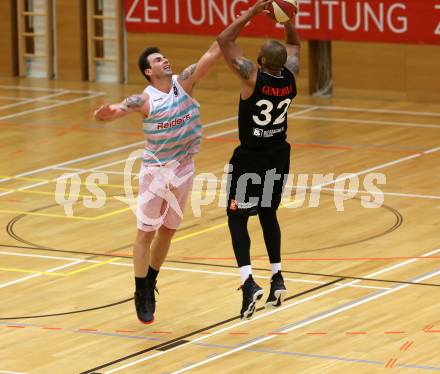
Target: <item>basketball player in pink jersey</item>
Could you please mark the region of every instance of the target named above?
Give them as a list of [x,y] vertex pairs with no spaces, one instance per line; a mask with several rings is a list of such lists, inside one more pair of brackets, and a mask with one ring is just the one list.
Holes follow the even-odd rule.
[[193,155],[199,151],[201,132],[199,105],[192,95],[194,86],[199,79],[203,78],[221,57],[220,49],[216,41],[197,63],[188,67],[179,75],[174,75],[168,59],[155,47],[148,48],[140,55],[138,63],[141,72],[150,83],[143,93],[130,96],[118,104],[104,105],[95,111],[95,118],[101,121],[111,121],[136,112],[142,114],[144,132],[146,136],[146,144],[141,167],[137,213],[137,234],[133,251],[133,259],[136,289],[134,299],[138,319],[143,323],[148,324],[154,322],[156,281],[160,268],[166,257],[171,240],[182,220],[183,211],[192,185],[194,170]]

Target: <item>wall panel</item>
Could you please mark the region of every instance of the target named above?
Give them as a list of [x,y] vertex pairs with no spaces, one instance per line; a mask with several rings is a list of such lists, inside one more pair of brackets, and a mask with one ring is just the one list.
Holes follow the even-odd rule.
[[0,14],[2,14],[2,22],[0,22],[0,33],[1,37],[0,50],[0,76],[16,76],[18,73],[17,46],[17,25],[16,4],[16,0],[0,0]]

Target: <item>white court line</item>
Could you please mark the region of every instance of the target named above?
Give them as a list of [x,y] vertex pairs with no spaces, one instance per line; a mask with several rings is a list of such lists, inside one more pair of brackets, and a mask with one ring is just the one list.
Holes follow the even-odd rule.
[[[339,189],[333,188],[321,188],[322,190],[329,191],[341,192],[360,193],[367,193],[373,195],[378,195],[393,196],[409,198],[408,197],[414,198],[440,200],[440,196],[430,195],[413,194],[407,193],[385,192],[377,192],[362,190]],[[313,187],[305,187],[297,186],[298,189],[313,189]]]
[[[22,257],[40,258],[45,259],[50,259],[68,261],[78,261],[78,258],[71,258],[54,256],[46,255],[40,255],[24,253],[9,252],[5,251],[0,251],[0,255],[6,255]],[[91,260],[83,260],[81,261],[88,262],[93,262],[98,263],[101,261]]]
[[[86,172],[79,172],[75,173],[71,173],[61,176],[58,177],[54,179],[35,183],[30,185],[28,185],[8,191],[1,193],[0,192],[0,197],[12,194],[16,192],[17,191],[22,191],[48,184],[52,182],[63,180],[67,179],[75,175],[78,176],[85,173]],[[103,168],[126,162],[127,159],[121,159],[123,160],[119,160],[115,161],[96,167],[97,170],[102,167]]]
[[23,372],[18,372],[4,371],[0,370],[0,373],[9,374],[27,374]]
[[[0,96],[0,100],[18,101],[23,101],[32,100],[36,98],[29,97],[22,97],[4,96]],[[51,100],[47,99],[42,101],[55,102],[61,102],[65,100]]]
[[[410,286],[409,284],[403,284],[405,285],[398,286],[386,291],[376,293],[372,295],[358,299],[358,301],[350,302],[336,308],[331,309],[326,312],[315,315],[298,323],[294,323],[292,327],[285,328],[278,331],[280,333],[288,333],[292,331],[343,312],[354,308],[358,306],[377,299]],[[188,366],[182,369],[172,372],[172,374],[180,374],[213,361],[250,347],[257,344],[273,339],[279,335],[274,334],[257,339],[249,343],[210,358]],[[440,274],[440,270],[436,271],[436,272],[422,276],[412,281],[416,283],[436,276]],[[112,372],[110,371],[106,373]]]
[[[238,132],[238,127],[234,127],[236,128],[229,130],[210,135],[206,136],[206,139],[210,139],[233,133]],[[314,106],[307,109],[297,112],[292,113],[287,116],[290,117],[296,117],[304,113],[306,113],[318,109],[318,107]],[[232,117],[227,120],[234,119],[233,117]]]
[[[416,158],[421,157],[425,154],[431,153],[436,151],[440,149],[440,147],[436,147],[426,151],[413,155],[402,158],[370,168],[355,173],[351,173],[350,176],[337,178],[329,182],[324,183],[312,186],[311,189],[318,189],[325,186],[349,179],[353,176],[359,176],[374,171],[378,170],[404,162]],[[283,206],[288,207],[296,202],[292,202],[290,203],[285,203]]]
[[[440,129],[440,124],[425,124],[395,121],[370,120],[352,119],[334,117],[330,118],[329,117],[311,116],[298,116],[295,118],[301,119],[317,121],[344,123],[364,124],[373,125],[380,125],[391,126],[406,127],[425,128],[429,128]],[[317,124],[317,122],[314,123]]]
[[[123,146],[110,149],[106,151],[96,153],[75,159],[70,160],[65,162],[55,164],[15,175],[14,178],[6,178],[0,179],[0,183],[12,180],[15,178],[20,177],[32,175],[41,172],[54,169],[58,167],[61,167],[88,160],[114,153],[141,145],[145,145],[145,141],[141,141],[139,142],[133,143]],[[227,119],[213,122],[211,122],[203,126],[211,126],[219,124],[231,119]]]
[[139,177],[139,173],[127,173],[115,171],[103,170],[98,169],[94,168],[88,169],[77,168],[61,167],[56,167],[53,169],[58,170],[74,171],[81,172],[88,172],[99,171],[107,174],[122,175],[127,175],[135,177]]
[[[160,269],[168,270],[188,272],[210,274],[214,275],[229,276],[240,277],[240,274],[236,273],[220,272],[192,269],[187,269],[171,267],[163,267]],[[321,284],[327,283],[323,281],[317,281],[307,280],[296,278],[288,278],[284,276],[284,280],[292,282],[302,283]],[[359,288],[380,289],[387,290],[392,288],[385,287],[369,286],[352,285],[351,287]],[[271,279],[271,276],[262,276],[253,274],[253,278],[266,279]],[[341,285],[343,284],[337,283],[335,285]]]
[[[26,91],[47,92],[57,92],[62,91],[65,89],[59,88],[50,88],[36,87],[20,86],[0,85],[0,89],[14,90],[19,91]],[[72,93],[84,94],[83,93],[89,94],[93,94],[98,93],[105,94],[105,93],[97,91],[85,90],[68,90]]]
[[[42,276],[43,274],[35,274],[28,276],[12,281],[6,283],[0,284],[0,288],[4,288],[27,280]],[[79,264],[85,262],[82,260],[75,260],[77,261],[71,263],[62,265],[45,271],[45,273],[55,272],[58,270],[62,269]]]
[[66,101],[64,102],[54,104],[42,107],[13,114],[0,117],[0,121],[21,116],[26,115],[37,112],[43,111],[49,109],[71,104],[86,100],[104,95],[104,93],[98,93],[94,94],[91,94],[88,96],[83,97]]
[[[77,261],[77,258],[71,258],[55,256],[45,255],[40,255],[24,253],[18,253],[12,252],[0,251],[0,255],[6,255],[22,257],[26,257],[48,259],[60,260],[67,261]],[[238,277],[240,275],[236,273],[218,272],[205,270],[187,269],[163,266],[161,269],[166,270],[199,273],[217,275]],[[327,282],[320,281],[316,281],[293,278],[283,278],[286,280],[293,282],[304,283],[320,284],[324,284]],[[132,267],[131,263],[112,262],[105,264],[108,265],[121,266],[128,267]],[[391,288],[372,286],[364,286],[358,285],[353,287],[361,288],[382,289],[389,289]],[[102,261],[92,260],[81,260],[85,263],[99,263]],[[255,278],[267,279],[271,278],[268,276],[259,276],[255,275]]]
[[[70,91],[62,91],[60,92],[44,96],[42,96],[30,99],[23,101],[21,101],[17,103],[0,106],[0,110],[16,107],[27,104],[40,101],[44,101],[49,98],[54,97],[61,96],[70,93]],[[61,101],[61,103],[67,102],[65,101]]]
[[204,125],[202,127],[203,129],[208,128],[221,124],[234,120],[238,119],[238,116],[234,116],[220,120],[212,122],[208,123],[210,124]]
[[[376,113],[389,114],[408,115],[421,116],[436,117],[440,117],[440,112],[427,112],[411,111],[403,110],[383,109],[379,109],[363,108],[355,107],[333,106],[328,106],[316,105],[320,109],[327,110],[340,111],[357,112]],[[305,107],[305,108],[313,106],[313,105],[298,104],[294,104],[293,107]]]
[[12,180],[16,178],[21,177],[32,175],[37,173],[54,169],[54,168],[72,164],[92,159],[106,155],[114,153],[141,145],[145,145],[145,140],[140,142],[132,143],[124,146],[113,148],[109,150],[100,152],[74,159],[64,162],[52,165],[22,173],[18,174],[13,177],[0,179],[0,183]]
[[[126,368],[151,359],[158,356],[165,354],[189,345],[206,339],[232,329],[255,321],[290,308],[292,307],[334,292],[347,287],[352,284],[356,284],[362,280],[355,280],[348,283],[324,291],[278,308],[274,310],[258,315],[251,320],[236,323],[214,332],[200,337],[176,347],[168,349],[134,361],[105,372],[105,374],[108,374],[122,370]],[[372,273],[361,278],[370,278],[396,269],[417,261],[419,260],[417,258],[402,262],[397,264]],[[418,257],[428,257],[437,253],[440,252],[440,248],[421,255]],[[392,288],[391,290],[387,290],[379,293],[383,296],[391,292],[395,292],[396,288]],[[397,289],[410,286],[408,283],[401,286],[398,286]],[[325,317],[319,318],[322,319],[334,314],[326,315],[324,312]],[[315,320],[311,320],[309,324],[316,321]],[[269,335],[274,337],[277,335]],[[376,292],[373,296],[377,295]],[[417,280],[421,281],[422,279]]]
[[[413,198],[428,199],[440,200],[440,196],[432,195],[415,194],[409,193],[385,192],[375,192],[363,190],[338,189],[334,188],[322,188],[322,190],[329,191],[357,193],[367,193],[373,195],[382,195],[402,197],[408,198],[409,197]],[[139,173],[127,173],[115,171],[106,170],[102,170],[94,168],[88,169],[79,168],[59,167],[55,167],[54,170],[61,170],[81,172],[90,172],[99,171],[106,174],[119,175],[127,175],[135,177],[139,177]],[[196,177],[195,180],[210,181],[218,181],[218,179],[200,177]],[[312,187],[296,186],[296,189],[303,189],[310,190],[314,188]]]

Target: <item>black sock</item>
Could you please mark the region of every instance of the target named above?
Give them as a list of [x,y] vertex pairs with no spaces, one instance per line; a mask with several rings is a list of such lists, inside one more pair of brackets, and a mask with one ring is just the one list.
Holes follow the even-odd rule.
[[150,266],[149,266],[146,278],[147,279],[153,282],[155,281],[158,275],[159,271],[154,269]]
[[135,277],[135,283],[136,291],[140,290],[141,289],[145,289],[145,282],[146,278]]

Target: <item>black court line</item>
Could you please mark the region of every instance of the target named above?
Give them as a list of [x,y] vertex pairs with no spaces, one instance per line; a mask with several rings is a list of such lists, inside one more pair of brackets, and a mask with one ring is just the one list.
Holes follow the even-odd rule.
[[[369,281],[387,283],[406,284],[420,286],[440,287],[440,284],[426,283],[421,282],[419,283],[404,281],[373,278],[357,277],[345,275],[304,272],[291,271],[283,270],[283,273],[307,275],[336,278],[341,277],[348,279]],[[26,249],[59,253],[76,254],[88,255],[92,256],[114,258],[123,258],[132,259],[132,256],[126,255],[116,255],[109,253],[100,253],[81,251],[77,251],[30,246],[25,246],[6,244],[0,244],[0,247],[13,248]],[[165,263],[173,263],[193,265],[237,269],[237,267],[232,265],[228,265],[194,262],[179,260],[165,260]],[[254,270],[270,272],[270,269],[253,267]]]
[[[380,207],[392,213],[395,217],[395,221],[393,225],[384,231],[369,236],[365,238],[354,240],[348,242],[336,244],[319,248],[315,248],[304,250],[283,253],[287,255],[290,254],[292,255],[300,253],[323,251],[331,249],[339,248],[355,244],[363,243],[364,242],[387,235],[396,230],[403,224],[403,215],[397,210],[384,204]],[[49,247],[29,241],[15,233],[15,224],[20,220],[28,216],[25,214],[19,214],[11,219],[6,226],[6,230],[9,235],[17,241],[32,247],[42,247],[47,248]],[[58,204],[53,204],[36,208],[29,211],[34,213],[42,211],[46,209],[58,206]],[[129,244],[111,250],[109,253],[132,246]],[[179,231],[187,230],[187,229],[198,226],[197,224],[187,226],[183,226]],[[320,192],[325,195],[332,196],[332,193]],[[353,197],[353,199],[361,201],[361,198],[357,197]],[[109,196],[115,196],[114,194]]]
[[[120,358],[114,360],[106,363],[94,368],[84,371],[79,374],[92,374],[98,370],[102,369],[127,360],[144,354],[151,351],[156,350],[165,351],[177,346],[192,342],[186,339],[193,336],[209,330],[214,328],[220,326],[224,325],[232,321],[240,319],[240,316],[235,316],[230,318],[205,327],[200,329],[175,338],[170,340],[145,349]],[[293,299],[329,286],[344,280],[344,278],[339,278],[335,280],[330,282],[307,290],[291,296],[286,298],[285,301],[291,300]],[[256,310],[259,311],[265,309],[264,307],[261,307]]]
[[66,312],[62,312],[53,314],[38,315],[30,316],[8,317],[0,317],[0,320],[15,320],[26,319],[41,318],[59,316],[74,314],[82,313],[92,311],[98,310],[115,306],[128,302],[134,299],[133,298],[133,297],[126,299],[109,304],[80,310]]

